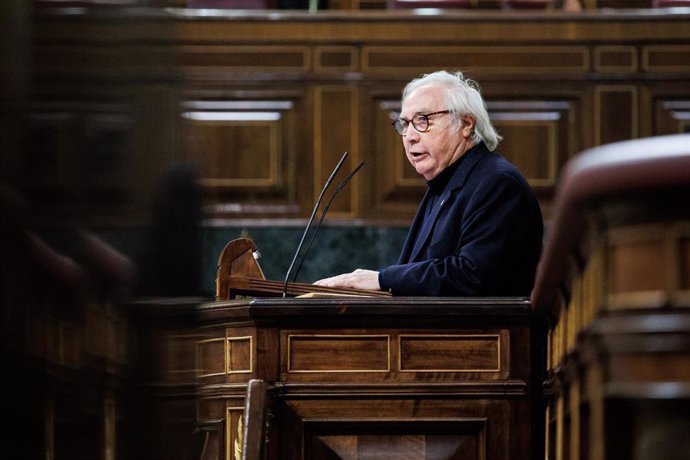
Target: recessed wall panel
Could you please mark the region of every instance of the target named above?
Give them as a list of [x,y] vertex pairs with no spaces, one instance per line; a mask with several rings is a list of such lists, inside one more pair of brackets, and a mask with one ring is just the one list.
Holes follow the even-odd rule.
[[496,72],[509,72],[521,74],[533,74],[547,71],[551,74],[562,72],[574,73],[585,73],[589,66],[589,50],[585,47],[576,47],[538,46],[532,47],[510,46],[478,46],[474,47],[436,46],[431,53],[428,47],[416,46],[395,47],[385,46],[370,46],[363,49],[364,60],[363,65],[365,71],[378,72],[403,71],[407,73],[413,69],[417,72],[431,72],[441,69],[461,69],[465,72],[485,73]]
[[[359,148],[356,129],[357,123],[356,118],[358,113],[357,92],[355,88],[343,87],[319,86],[315,90],[314,135],[314,158],[315,170],[313,198],[314,203],[331,174],[345,152],[350,152],[334,181],[334,187],[344,179],[359,163]],[[349,185],[341,191],[332,203],[329,212],[331,216],[339,214],[343,216],[351,215],[357,211],[358,207],[356,198],[357,186],[359,180],[356,176]]]
[[626,85],[602,85],[595,88],[595,111],[594,115],[595,129],[595,143],[599,145],[636,138],[638,134],[638,95],[636,86]]

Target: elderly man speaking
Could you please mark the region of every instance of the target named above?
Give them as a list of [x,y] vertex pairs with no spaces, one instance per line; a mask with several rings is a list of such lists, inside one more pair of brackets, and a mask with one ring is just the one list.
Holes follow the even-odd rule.
[[518,169],[495,151],[501,138],[492,126],[477,84],[460,73],[438,71],[413,80],[403,90],[401,116],[392,124],[402,139],[407,158],[417,172],[426,179],[428,189],[418,209],[397,263],[376,271],[362,269],[317,281],[316,285],[390,291],[393,295],[414,296],[526,296],[530,294],[542,245],[543,223],[540,208],[531,188]]

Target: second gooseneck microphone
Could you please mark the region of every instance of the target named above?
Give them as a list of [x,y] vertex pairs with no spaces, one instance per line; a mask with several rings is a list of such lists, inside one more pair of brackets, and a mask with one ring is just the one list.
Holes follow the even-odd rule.
[[331,194],[321,213],[320,218],[316,225],[299,264],[295,270],[292,280],[294,282],[298,275],[303,263],[306,259],[313,242],[324,220],[325,216],[329,209],[331,204],[341,189],[345,187],[350,180],[359,170],[364,165],[364,161],[361,161],[348,175]]
[[[334,179],[337,173],[349,155],[349,151],[345,151],[324,185],[318,198],[313,208],[309,219],[306,226],[291,263],[285,277],[283,288],[283,297],[287,297],[287,286],[295,263],[304,243],[306,237],[310,229],[316,213],[327,190]],[[338,190],[343,187],[342,186],[337,188]],[[352,174],[345,180],[347,181]],[[332,196],[330,201],[332,201]]]

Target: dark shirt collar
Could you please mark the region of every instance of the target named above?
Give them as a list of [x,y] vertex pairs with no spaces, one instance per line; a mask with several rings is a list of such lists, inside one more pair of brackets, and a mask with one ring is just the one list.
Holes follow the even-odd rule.
[[482,142],[476,144],[466,151],[459,159],[452,163],[443,170],[435,177],[430,180],[426,181],[428,187],[434,194],[439,195],[443,192],[454,174],[465,157]]

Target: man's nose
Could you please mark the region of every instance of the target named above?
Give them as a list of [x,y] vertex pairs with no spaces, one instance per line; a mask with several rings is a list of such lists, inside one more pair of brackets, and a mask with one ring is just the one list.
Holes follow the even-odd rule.
[[407,128],[405,133],[403,137],[406,142],[414,143],[418,142],[420,133],[410,124]]

